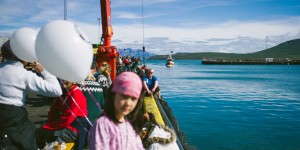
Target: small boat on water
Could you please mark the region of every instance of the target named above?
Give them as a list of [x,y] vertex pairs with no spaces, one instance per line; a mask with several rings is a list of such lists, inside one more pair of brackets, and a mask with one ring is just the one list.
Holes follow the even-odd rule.
[[166,66],[169,67],[174,66],[174,64],[175,64],[173,59],[170,59],[166,61]]
[[171,54],[167,56],[166,59],[166,66],[169,67],[170,67],[175,65],[174,60],[171,55]]

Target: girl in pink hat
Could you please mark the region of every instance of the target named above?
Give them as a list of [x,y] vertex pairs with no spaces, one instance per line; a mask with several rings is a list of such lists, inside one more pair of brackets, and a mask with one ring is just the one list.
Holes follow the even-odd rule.
[[132,72],[123,72],[116,78],[108,92],[104,107],[104,110],[102,114],[95,122],[92,128],[89,132],[89,148],[92,150],[136,150],[144,149],[141,139],[138,133],[141,131],[143,125],[142,100],[141,94],[142,86],[142,82],[139,76]]

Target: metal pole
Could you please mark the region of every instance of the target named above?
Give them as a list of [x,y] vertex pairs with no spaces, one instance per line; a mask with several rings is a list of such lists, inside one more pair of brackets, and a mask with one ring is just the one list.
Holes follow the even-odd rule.
[[67,0],[64,0],[64,20],[67,20]]
[[267,44],[268,40],[268,36],[266,36],[266,50],[268,48]]
[[97,18],[98,22],[98,44],[100,44],[101,37],[100,36],[100,18]]
[[142,0],[142,18],[143,32],[143,48],[142,46],[143,50],[143,63],[145,66],[145,48],[144,37],[145,39],[144,32],[144,1]]

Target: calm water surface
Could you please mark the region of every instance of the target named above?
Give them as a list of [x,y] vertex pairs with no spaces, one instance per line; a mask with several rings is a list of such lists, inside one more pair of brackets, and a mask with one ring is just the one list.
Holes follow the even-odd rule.
[[178,120],[180,129],[184,131],[187,137],[189,143],[198,149],[207,150],[242,150],[246,149],[253,150],[300,150],[300,65],[274,65],[270,66],[262,65],[201,65],[200,60],[175,60],[176,65],[170,68],[166,67],[163,60],[152,60],[146,62],[147,66],[155,69],[155,74],[159,80],[159,84],[162,90],[162,95],[172,109],[174,114]]

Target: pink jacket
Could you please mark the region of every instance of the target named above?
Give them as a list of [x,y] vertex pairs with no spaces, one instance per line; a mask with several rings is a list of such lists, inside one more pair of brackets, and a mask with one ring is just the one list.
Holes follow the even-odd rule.
[[125,122],[116,124],[107,117],[106,116],[102,116],[96,120],[92,128],[89,132],[89,146],[90,150],[140,150],[144,150],[142,142],[140,137],[135,131],[130,123],[126,120]]

